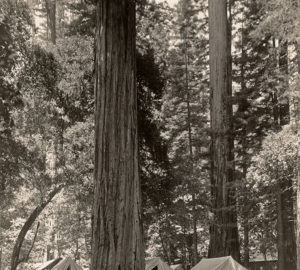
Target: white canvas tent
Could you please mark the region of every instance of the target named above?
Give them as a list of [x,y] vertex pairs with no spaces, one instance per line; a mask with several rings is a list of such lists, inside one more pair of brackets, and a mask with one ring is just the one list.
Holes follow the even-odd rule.
[[39,265],[35,270],[49,270],[47,269],[56,270],[83,270],[78,264],[69,257],[64,258],[66,259],[61,259],[61,258],[49,261]]
[[225,257],[213,258],[207,259],[203,259],[195,266],[190,270],[247,270],[247,269],[234,260],[231,256],[227,256]]
[[155,267],[155,270],[172,270],[165,262],[158,257],[154,257],[156,258],[146,259],[146,265],[145,270],[153,270]]
[[83,270],[78,264],[69,257],[66,258],[61,261],[50,270]]
[[55,265],[61,260],[63,259],[60,258],[56,258],[58,259],[55,259],[42,263],[36,265],[38,266],[34,267],[34,270],[43,270],[52,269],[54,265]]

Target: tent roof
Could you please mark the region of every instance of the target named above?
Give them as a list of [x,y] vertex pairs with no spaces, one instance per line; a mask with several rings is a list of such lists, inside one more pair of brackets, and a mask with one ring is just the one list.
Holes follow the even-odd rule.
[[37,270],[43,270],[48,268],[52,269],[51,268],[58,263],[61,259],[62,258],[58,258],[51,260],[41,264],[37,264],[39,265],[34,269]]
[[79,265],[74,262],[76,261],[74,261],[69,257],[67,257],[61,261],[52,268],[51,270],[69,270],[68,268],[70,265],[70,270],[83,270]]
[[182,264],[177,264],[175,265],[170,265],[170,268],[174,270],[182,270],[183,269]]
[[146,265],[145,270],[151,270],[155,267],[157,266],[158,270],[173,270],[167,265],[169,264],[167,264],[158,257],[154,257],[156,258],[146,259]]
[[226,257],[213,258],[207,259],[203,259],[195,266],[190,270],[247,270],[247,269],[238,263],[230,256],[226,256]]

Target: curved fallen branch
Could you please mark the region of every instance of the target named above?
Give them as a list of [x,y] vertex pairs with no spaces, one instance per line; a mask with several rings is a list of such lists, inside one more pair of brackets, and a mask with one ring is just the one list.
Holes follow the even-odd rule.
[[11,260],[11,270],[16,270],[18,265],[21,261],[19,258],[22,245],[24,241],[26,235],[37,218],[44,209],[52,200],[55,196],[57,194],[61,191],[64,186],[65,185],[60,185],[56,187],[49,193],[49,194],[47,199],[39,204],[33,211],[28,218],[24,224],[20,232],[19,233],[16,241],[14,247]]

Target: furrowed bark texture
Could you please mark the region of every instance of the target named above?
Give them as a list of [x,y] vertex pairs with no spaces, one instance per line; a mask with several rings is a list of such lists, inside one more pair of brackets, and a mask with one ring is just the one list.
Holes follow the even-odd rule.
[[231,88],[230,60],[229,55],[230,49],[228,39],[229,34],[228,30],[227,13],[227,1],[213,0],[209,0],[209,22],[210,66],[211,109],[211,127],[212,131],[211,158],[211,185],[212,207],[212,220],[210,228],[210,238],[209,257],[216,257],[230,255],[239,261],[239,247],[237,225],[236,204],[234,180],[233,172],[234,168],[233,163],[234,159],[233,154],[232,119]]
[[144,251],[142,233],[140,188],[138,170],[137,115],[135,40],[135,0],[100,0],[97,5],[96,48],[95,70],[96,74],[95,82],[96,102],[95,122],[96,130],[95,155],[95,173],[94,178],[95,182],[93,216],[92,256],[91,265],[91,270],[99,270],[112,269],[116,270],[131,269],[144,270]]

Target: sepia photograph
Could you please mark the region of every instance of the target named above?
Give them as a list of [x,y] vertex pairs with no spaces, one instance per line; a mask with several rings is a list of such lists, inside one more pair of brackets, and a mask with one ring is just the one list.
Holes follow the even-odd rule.
[[0,270],[300,270],[300,0],[0,0]]

